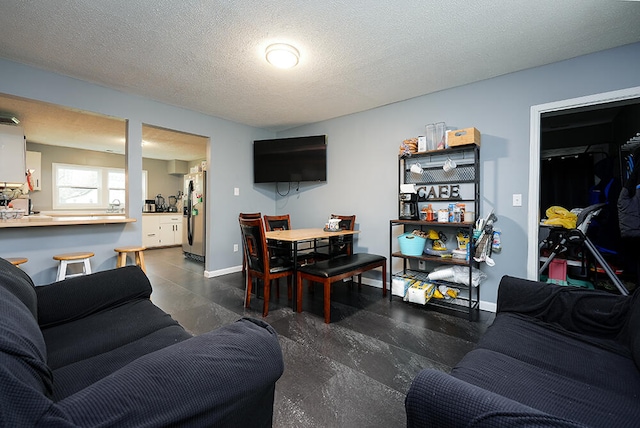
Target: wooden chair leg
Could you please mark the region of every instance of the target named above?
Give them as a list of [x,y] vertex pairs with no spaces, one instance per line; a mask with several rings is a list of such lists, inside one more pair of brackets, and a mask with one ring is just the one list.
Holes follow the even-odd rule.
[[298,273],[296,280],[296,289],[297,293],[296,310],[298,313],[302,312],[302,298],[303,280],[299,274]]
[[324,281],[324,322],[328,324],[330,323],[330,303],[331,287],[331,283],[328,279]]
[[252,284],[252,277],[248,270],[247,272],[246,278],[245,297],[245,307],[248,308],[250,307],[250,303]]
[[362,274],[359,274],[358,277],[358,290],[361,290],[362,283],[361,278],[362,280]]
[[263,293],[264,297],[263,312],[263,317],[266,317],[268,314],[269,306],[270,292],[271,284],[271,280],[266,280],[266,279],[262,282],[264,282],[264,289]]

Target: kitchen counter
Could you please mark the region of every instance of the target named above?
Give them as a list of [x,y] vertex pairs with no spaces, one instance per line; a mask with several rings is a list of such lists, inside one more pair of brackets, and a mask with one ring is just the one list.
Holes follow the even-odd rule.
[[116,224],[137,222],[135,218],[128,218],[123,215],[92,215],[80,216],[78,215],[70,216],[29,215],[20,219],[0,220],[0,228],[33,227],[56,226],[81,225],[108,224]]

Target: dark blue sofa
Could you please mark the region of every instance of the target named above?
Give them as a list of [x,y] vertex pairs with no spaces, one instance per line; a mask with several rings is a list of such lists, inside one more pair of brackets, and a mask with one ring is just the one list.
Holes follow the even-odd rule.
[[504,276],[499,287],[496,318],[477,346],[462,359],[449,374],[433,370],[423,370],[414,380],[405,400],[407,427],[640,427],[640,292],[627,297],[600,291],[546,284]]
[[275,383],[283,372],[282,352],[275,331],[264,321],[245,318],[203,335],[193,337],[168,315],[150,302],[151,286],[145,274],[135,266],[106,271],[36,287],[23,271],[0,258],[0,426],[13,427],[155,427],[159,426],[220,427],[269,427],[272,422]]

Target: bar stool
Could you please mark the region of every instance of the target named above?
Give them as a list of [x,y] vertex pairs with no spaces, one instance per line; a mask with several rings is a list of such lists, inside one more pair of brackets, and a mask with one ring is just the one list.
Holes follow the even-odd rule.
[[118,253],[117,258],[117,268],[126,266],[128,253],[134,253],[135,260],[135,264],[138,266],[146,273],[146,267],[145,267],[143,251],[147,248],[143,246],[126,246],[122,247],[118,247],[113,250]]
[[27,258],[23,257],[14,257],[10,258],[6,258],[5,260],[9,261],[12,265],[20,267],[19,266],[22,264],[27,262],[28,260]]
[[[89,259],[94,256],[94,252],[74,252],[72,253],[67,253],[54,255],[52,259],[60,261],[58,268],[56,281],[60,281],[67,278],[89,274],[91,273],[91,268]],[[67,266],[70,264],[76,264],[78,263],[83,263],[83,272],[74,274],[67,274]]]

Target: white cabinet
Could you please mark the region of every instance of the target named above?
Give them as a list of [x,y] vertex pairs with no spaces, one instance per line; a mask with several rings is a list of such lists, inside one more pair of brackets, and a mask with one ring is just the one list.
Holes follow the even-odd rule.
[[32,190],[41,190],[41,179],[42,175],[41,166],[41,152],[27,151],[26,154],[26,167],[27,171],[31,173],[31,182],[33,187]]
[[156,247],[181,245],[182,241],[182,217],[179,213],[165,214],[159,214],[143,214],[142,219],[142,223],[143,237],[142,241],[144,246],[148,248]]
[[22,127],[1,124],[0,127],[0,158],[2,161],[2,167],[0,170],[0,182],[5,183],[9,185],[18,187],[25,183],[26,161],[26,144]]
[[160,243],[162,246],[177,245],[182,245],[182,216],[178,214],[160,214]]
[[142,243],[146,248],[156,247],[160,246],[160,219],[158,214],[143,214],[142,219],[142,228],[143,232]]

